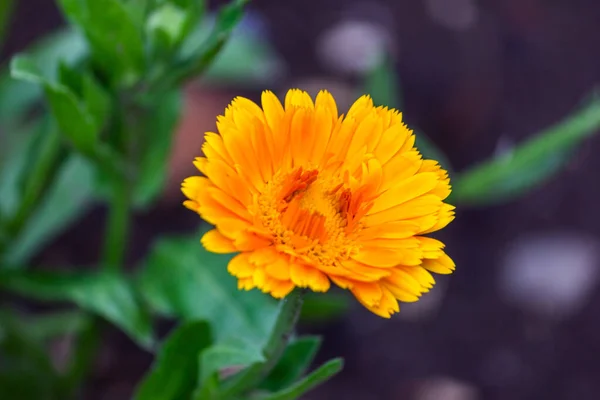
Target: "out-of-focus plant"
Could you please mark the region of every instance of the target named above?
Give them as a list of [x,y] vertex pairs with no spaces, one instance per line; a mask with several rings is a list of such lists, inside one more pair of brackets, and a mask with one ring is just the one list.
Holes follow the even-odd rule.
[[[90,370],[106,320],[121,329],[143,348],[156,354],[156,361],[137,388],[133,398],[144,400],[239,398],[236,371],[248,367],[244,392],[267,399],[294,399],[340,370],[341,360],[334,360],[304,377],[321,342],[315,337],[293,338],[282,342],[278,316],[290,303],[280,304],[257,293],[240,293],[224,269],[213,267],[227,260],[202,251],[195,236],[160,239],[134,276],[123,271],[124,255],[129,241],[129,222],[133,211],[150,208],[163,188],[172,136],[182,107],[181,85],[196,78],[217,80],[235,75],[247,75],[249,82],[272,74],[272,62],[240,70],[223,66],[250,64],[226,62],[243,49],[261,47],[261,52],[245,51],[265,61],[268,50],[249,36],[233,42],[239,48],[221,53],[243,16],[245,0],[234,0],[220,9],[214,18],[207,15],[203,0],[57,0],[57,4],[70,25],[11,59],[9,73],[0,76],[0,193],[0,287],[27,300],[59,304],[72,303],[78,308],[39,314],[26,314],[7,307],[0,312],[0,398],[65,399],[76,396]],[[62,266],[58,269],[30,267],[35,253],[66,228],[78,220],[94,203],[106,203],[108,212],[100,260],[96,266]],[[45,348],[51,338],[73,337],[68,359],[57,369]],[[171,317],[179,323],[164,341],[155,336],[153,316]],[[259,370],[264,375],[250,376]]]
[[[533,135],[530,139],[506,152],[460,172],[452,172],[452,166],[444,155],[424,133],[417,132],[417,143],[425,156],[436,159],[451,173],[453,190],[449,201],[459,207],[470,206],[486,206],[500,204],[523,197],[544,183],[563,168],[569,160],[574,151],[584,140],[600,131],[600,98],[594,93],[584,105],[551,127]],[[400,105],[401,97],[401,86],[392,64],[389,58],[371,71],[365,82],[364,92],[371,93],[376,103],[395,107]]]

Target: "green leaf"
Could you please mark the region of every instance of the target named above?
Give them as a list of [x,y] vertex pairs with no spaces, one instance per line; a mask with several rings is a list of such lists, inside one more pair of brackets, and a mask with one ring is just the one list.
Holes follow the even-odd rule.
[[194,76],[199,75],[207,69],[220,51],[243,16],[244,6],[248,0],[234,0],[222,8],[218,13],[216,22],[212,31],[208,37],[201,46],[197,47],[189,42],[183,44],[183,49],[187,48],[191,50],[181,50],[185,57],[181,61],[174,66],[169,81],[170,85],[177,85]]
[[87,107],[87,109],[94,121],[95,127],[96,125],[100,131],[105,126],[110,115],[112,105],[110,95],[91,74],[86,74],[83,78],[83,85],[82,92],[83,99]]
[[79,97],[81,93],[82,89],[82,76],[78,70],[73,66],[67,64],[61,61],[60,60],[58,71],[58,82],[66,87],[73,93]]
[[27,56],[19,55],[13,58],[11,62],[11,74],[14,78],[29,81],[43,86],[45,93],[53,115],[57,122],[60,129],[76,148],[85,154],[90,154],[93,150],[98,138],[98,129],[92,117],[78,100],[74,94],[66,86],[56,83],[52,83],[43,78],[39,70],[31,58]]
[[63,335],[77,333],[85,329],[89,324],[91,319],[89,315],[83,312],[78,311],[59,311],[32,316],[28,316],[22,319],[21,323],[25,330],[31,332],[31,336],[37,340],[41,341]]
[[367,75],[365,85],[365,92],[369,94],[376,105],[382,105],[400,109],[402,106],[402,100],[399,93],[400,87],[396,74],[393,63],[390,57],[388,56]]
[[29,57],[22,55],[16,55],[11,61],[10,69],[11,71],[11,76],[15,79],[41,84],[45,83],[46,81],[42,76],[40,71],[36,63]]
[[212,346],[203,352],[201,356],[201,364],[200,385],[202,385],[216,372],[227,367],[244,367],[259,362],[264,362],[265,359],[260,348],[248,341],[240,338],[230,338]]
[[303,379],[283,390],[272,394],[260,397],[261,400],[293,400],[298,399],[303,395],[314,388],[328,380],[342,370],[343,366],[343,361],[340,357],[329,361]]
[[146,29],[151,37],[157,34],[165,37],[167,41],[166,45],[170,48],[177,46],[183,38],[185,31],[185,27],[187,19],[187,15],[184,10],[172,3],[165,3],[152,12],[147,21]]
[[10,25],[14,8],[15,0],[2,0],[0,3],[0,50],[4,42],[5,36]]
[[346,314],[350,306],[350,300],[346,292],[338,293],[331,291],[326,293],[306,293],[304,300],[304,304],[302,309],[300,318],[302,322],[315,323],[329,321],[340,317]]
[[[75,29],[64,29],[45,37],[27,50],[31,63],[37,67],[39,75],[50,81],[56,78],[60,61],[68,65],[72,65],[82,58],[87,53],[87,47],[85,41]],[[39,86],[32,85],[28,82],[14,79],[10,76],[10,71],[4,71],[0,79],[0,126],[11,127],[18,121],[25,118],[30,109],[41,97],[43,92]]]
[[461,174],[453,180],[452,201],[460,204],[479,205],[495,204],[521,196],[545,182],[565,165],[574,149],[578,145],[585,139],[598,132],[600,128],[600,98],[595,98],[589,104],[579,111],[574,113],[558,124],[543,131],[508,153],[498,158],[490,160],[472,168]]
[[271,331],[278,312],[278,305],[273,299],[257,291],[246,292],[237,290],[236,279],[227,272],[227,264],[231,256],[214,254],[205,251],[199,241],[199,237],[175,238],[164,239],[158,242],[149,256],[139,278],[139,286],[144,298],[152,308],[163,314],[190,320],[204,319],[210,323],[217,344],[223,343],[227,340],[243,340],[253,349],[247,348],[251,353],[256,349],[262,349]]
[[48,121],[38,119],[31,122],[29,126],[24,127],[17,131],[18,135],[15,135],[15,141],[8,141],[4,143],[0,167],[0,198],[0,215],[13,216],[19,206],[23,190],[24,182],[30,169],[30,161],[39,156],[36,151],[39,143],[42,143],[45,135],[52,134],[48,130]]
[[138,175],[134,197],[134,202],[137,207],[145,207],[152,203],[161,192],[167,179],[169,156],[174,135],[174,130],[179,119],[182,107],[182,96],[180,91],[172,91],[161,95],[154,104],[148,116],[145,131],[147,136],[141,146],[145,146],[139,165]]
[[202,351],[211,345],[210,327],[205,321],[192,321],[180,325],[165,341],[151,370],[145,377],[138,388],[134,396],[134,400],[174,400],[189,398],[195,387],[199,372],[199,357]]
[[112,81],[118,85],[129,86],[135,83],[139,78],[144,68],[145,61],[144,56],[144,47],[142,35],[142,27],[138,25],[138,20],[120,0],[58,0],[62,11],[70,22],[83,30],[90,44],[92,54],[95,62]]
[[42,345],[21,322],[20,316],[14,314],[10,311],[0,311],[0,399],[28,399],[51,400],[57,398],[58,377],[45,350]]
[[[270,44],[253,29],[248,29],[242,21],[232,32],[230,37],[224,45],[220,52],[200,78],[202,81],[217,84],[233,85],[244,87],[257,87],[273,81],[273,77],[282,73],[283,61],[279,58]],[[214,26],[214,20],[205,19],[202,24],[198,24],[197,29],[191,32],[187,41],[191,43],[200,43],[205,41],[209,36]],[[185,49],[185,51],[193,51],[193,49]]]
[[60,233],[86,211],[91,204],[94,191],[94,170],[88,161],[76,155],[71,155],[60,168],[56,181],[49,189],[38,207],[28,221],[23,230],[7,250],[3,260],[9,266],[21,266],[28,262],[34,255],[56,235]]
[[[402,99],[399,93],[400,85],[390,57],[387,57],[382,63],[373,69],[367,77],[364,86],[364,92],[371,96],[375,105],[381,105],[400,110],[402,106]],[[447,158],[439,148],[423,133],[414,128],[416,138],[415,145],[425,157],[439,162],[441,166],[447,170],[451,170],[451,165]]]
[[153,333],[149,315],[142,306],[137,294],[129,281],[124,277],[118,274],[109,272],[89,273],[80,272],[76,273],[54,272],[13,272],[0,275],[0,285],[11,291],[30,298],[46,301],[72,301],[80,307],[101,316],[122,329],[145,348],[150,348],[153,343]]
[[68,138],[78,150],[85,154],[92,153],[98,138],[99,130],[92,117],[82,106],[74,95],[68,89],[61,85],[55,85],[45,84],[45,92],[53,114],[61,130]]
[[321,344],[321,339],[314,336],[312,337],[304,337],[297,339],[289,344],[279,361],[261,385],[262,388],[272,392],[284,389],[298,380],[310,366]]

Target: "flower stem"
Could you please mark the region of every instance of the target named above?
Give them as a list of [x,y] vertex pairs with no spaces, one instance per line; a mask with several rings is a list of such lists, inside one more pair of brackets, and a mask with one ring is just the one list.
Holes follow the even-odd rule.
[[110,270],[119,270],[122,265],[127,243],[130,213],[129,192],[128,181],[124,177],[120,177],[113,180],[112,195],[106,229],[105,238],[105,245],[103,257],[103,267]]
[[304,290],[296,289],[282,300],[281,308],[270,337],[265,346],[263,352],[266,362],[255,364],[249,367],[236,376],[229,385],[225,384],[221,399],[229,399],[249,391],[257,386],[268,374],[277,363],[284,351],[293,332],[299,317],[303,304]]

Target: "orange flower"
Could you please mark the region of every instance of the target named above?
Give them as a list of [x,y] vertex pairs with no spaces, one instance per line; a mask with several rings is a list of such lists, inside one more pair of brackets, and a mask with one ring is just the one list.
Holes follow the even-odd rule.
[[228,271],[238,279],[238,288],[248,290],[256,288],[281,299],[296,287],[307,288],[317,292],[327,292],[331,283],[348,290],[367,308],[376,314],[386,318],[399,310],[398,301],[414,302],[435,284],[431,272],[446,274],[453,272],[454,263],[443,251],[444,243],[422,235],[444,228],[454,217],[454,207],[442,202],[451,192],[448,175],[435,161],[423,159],[414,146],[415,137],[403,122],[400,112],[383,107],[375,107],[368,96],[359,97],[345,116],[339,116],[335,101],[329,92],[321,91],[314,102],[305,91],[289,90],[283,106],[272,92],[266,91],[262,94],[262,109],[250,100],[238,96],[217,120],[218,133],[205,133],[204,156],[196,158],[194,164],[204,176],[192,176],[183,181],[182,190],[188,200],[183,204],[216,227],[201,238],[207,250],[218,253],[239,253],[229,262]]

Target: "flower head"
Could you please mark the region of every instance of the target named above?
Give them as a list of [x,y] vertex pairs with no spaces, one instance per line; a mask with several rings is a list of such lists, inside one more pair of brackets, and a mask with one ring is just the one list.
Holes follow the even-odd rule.
[[321,91],[314,102],[306,92],[290,89],[283,104],[269,91],[262,93],[262,108],[248,99],[237,97],[217,120],[218,133],[206,133],[202,157],[196,158],[194,164],[204,176],[191,176],[183,182],[182,189],[187,199],[184,204],[216,227],[201,238],[207,250],[218,253],[239,253],[229,261],[228,271],[238,279],[238,288],[248,290],[256,288],[281,299],[296,287],[307,288],[317,292],[326,292],[332,283],[353,293],[360,303],[376,314],[386,318],[399,310],[398,301],[408,302],[415,301],[435,284],[431,272],[446,274],[453,272],[454,262],[443,252],[443,242],[423,235],[442,229],[454,218],[454,207],[442,202],[451,192],[448,175],[435,161],[423,159],[414,146],[415,137],[402,121],[402,115],[396,110],[375,106],[368,96],[359,97],[345,116],[339,116],[334,98],[327,92]]

